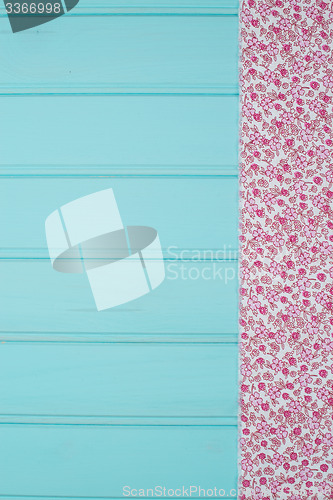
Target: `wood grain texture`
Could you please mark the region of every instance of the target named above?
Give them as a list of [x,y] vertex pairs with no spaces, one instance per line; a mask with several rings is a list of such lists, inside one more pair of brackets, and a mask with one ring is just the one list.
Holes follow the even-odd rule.
[[[129,0],[100,0],[95,2],[92,0],[80,0],[79,4],[71,11],[67,15],[75,18],[85,16],[93,17],[100,16],[147,16],[151,15],[158,16],[212,16],[238,16],[238,0],[210,0],[206,2],[202,0],[182,0],[182,2],[175,0],[149,0],[145,1]],[[4,6],[0,3],[0,17],[6,17]]]
[[[1,151],[0,178],[2,188],[0,222],[3,229],[0,245],[1,330],[0,335],[0,499],[121,499],[123,485],[142,488],[164,485],[171,488],[194,485],[225,490],[224,498],[235,498],[237,471],[237,346],[238,286],[237,277],[238,155],[238,87],[237,22],[238,2],[234,0],[145,0],[81,0],[76,8],[56,21],[13,36],[1,3],[0,8],[0,36],[5,48],[0,55]],[[153,293],[118,308],[97,313],[86,276],[55,273],[48,259],[44,230],[45,217],[61,205],[76,198],[112,186],[125,224],[151,225],[159,231],[168,269],[166,281]],[[219,250],[220,263],[206,255],[200,259],[192,251]],[[222,278],[205,279],[201,273],[204,268],[213,273],[215,266],[222,269]],[[200,273],[199,279],[181,279],[181,265],[186,275],[193,267]],[[225,282],[226,271],[234,277]],[[168,247],[175,247],[171,256]]]
[[[0,54],[0,94],[26,94],[37,93],[48,94],[61,93],[78,94],[82,93],[103,94],[237,94],[238,75],[237,52],[238,47],[237,28],[237,18],[212,16],[206,17],[153,17],[149,16],[129,17],[86,17],[75,19],[70,16],[63,16],[55,25],[47,23],[36,30],[23,32],[18,36],[6,37],[6,50]],[[4,35],[9,20],[3,17],[0,21],[0,32]]]
[[224,178],[238,178],[238,166],[236,165],[172,165],[159,164],[158,166],[141,164],[133,165],[102,165],[94,164],[82,166],[78,164],[56,165],[52,164],[36,165],[27,164],[17,165],[8,165],[0,164],[0,178],[27,178],[31,177],[36,178],[60,178],[65,179],[72,178],[74,179],[87,178],[91,179],[96,178],[111,179],[120,178],[170,178],[208,178],[219,179]]
[[1,343],[0,348],[0,387],[1,415],[71,416],[74,423],[77,417],[117,417],[120,422],[122,418],[135,417],[183,417],[183,423],[187,423],[187,417],[228,417],[237,415],[237,345],[213,345],[109,344],[47,344]]
[[[167,268],[165,281],[153,292],[127,304],[101,312],[97,312],[86,275],[59,273],[53,270],[48,261],[1,261],[0,268],[2,279],[0,284],[1,302],[1,329],[3,333],[31,332],[50,333],[54,332],[133,334],[175,334],[204,334],[235,334],[237,330],[238,307],[237,298],[238,286],[237,279],[237,262],[221,262],[216,266],[212,263],[172,263],[172,268]],[[205,279],[206,275],[214,276],[217,267],[223,279]],[[199,272],[199,279],[181,279],[191,275],[196,277]],[[232,278],[225,282],[224,275]],[[207,269],[202,278],[203,268]]]
[[48,332],[28,332],[30,331],[19,332],[15,331],[7,332],[0,332],[0,343],[43,343],[51,344],[56,343],[79,344],[91,344],[161,344],[165,345],[170,344],[231,344],[236,345],[238,342],[238,332],[218,334],[214,333],[184,333],[180,332],[174,333],[142,333],[117,333],[71,332],[58,332],[54,331]]
[[[105,189],[112,188],[116,199],[121,216],[124,225],[148,225],[158,230],[162,246],[165,250],[165,258],[170,259],[182,254],[181,249],[204,250],[215,250],[220,252],[213,254],[207,253],[206,257],[223,257],[223,251],[236,250],[238,246],[237,219],[238,197],[237,178],[232,177],[215,179],[203,178],[103,178],[33,178],[14,178],[1,179],[2,192],[0,204],[7,210],[0,210],[0,225],[4,228],[1,238],[1,248],[17,249],[34,248],[47,249],[44,225],[48,215],[65,204],[80,197]],[[183,257],[187,260],[197,257],[197,253],[183,251]],[[228,257],[232,259],[235,255],[232,251]],[[40,255],[28,253],[25,257]]]
[[[193,484],[208,488],[217,487],[229,490],[236,487],[236,427],[171,427],[137,426],[130,427],[116,426],[43,426],[11,425],[1,424],[0,429],[1,444],[0,465],[2,473],[1,488],[1,496],[51,496],[107,498],[122,497],[123,486],[128,485],[134,488],[152,488],[158,485],[174,488]],[[14,469],[20,473],[13,474]]]
[[200,16],[209,15],[219,15],[234,16],[238,14],[238,0],[210,0],[206,1],[200,0],[183,0],[180,2],[177,0],[150,0],[146,1],[128,0],[125,2],[121,0],[99,0],[96,4],[91,0],[81,0],[75,10],[71,11],[71,15],[121,15],[150,15],[196,15]]
[[74,165],[96,164],[103,165],[115,164],[122,165],[214,165],[225,166],[238,164],[238,97],[192,96],[48,96],[41,97],[33,96],[2,96],[1,101],[2,118],[0,129],[1,136],[5,138],[2,143],[1,163],[5,165],[42,164]]

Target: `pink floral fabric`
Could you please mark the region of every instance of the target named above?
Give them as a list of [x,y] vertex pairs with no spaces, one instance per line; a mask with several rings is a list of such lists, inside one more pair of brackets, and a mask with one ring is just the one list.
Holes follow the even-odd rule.
[[241,385],[239,496],[240,500],[320,500],[333,498],[333,192],[333,2],[317,0],[244,0],[240,8],[241,90],[240,162],[241,166],[241,260],[240,355]]

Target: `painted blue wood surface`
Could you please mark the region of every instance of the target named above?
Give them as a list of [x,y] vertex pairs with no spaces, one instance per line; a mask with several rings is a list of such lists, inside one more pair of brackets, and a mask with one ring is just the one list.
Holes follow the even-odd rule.
[[[15,332],[34,331],[42,333],[49,332],[129,333],[150,334],[204,334],[237,334],[237,267],[235,262],[214,263],[204,262],[198,263],[166,262],[166,278],[162,285],[152,293],[130,303],[97,314],[92,294],[86,276],[79,274],[66,274],[54,272],[48,260],[19,260],[0,262],[1,272],[2,315],[1,328],[2,333]],[[217,268],[222,278],[205,279],[206,276],[214,276]],[[234,277],[225,282],[224,276]]]
[[92,421],[98,422],[100,417],[130,417],[134,418],[173,417],[182,417],[184,424],[198,417],[213,417],[212,421],[219,422],[218,417],[237,417],[237,367],[235,361],[237,344],[204,344],[186,343],[173,345],[142,343],[64,343],[39,343],[5,342],[0,349],[0,386],[1,414],[23,415],[24,420],[32,416],[45,416],[52,421],[53,416],[90,416]]
[[[47,249],[44,228],[45,219],[53,211],[71,200],[103,189],[112,188],[114,192],[124,225],[150,225],[158,230],[162,246],[166,250],[166,258],[171,257],[171,251],[167,252],[168,247],[174,247],[172,253],[184,249],[237,249],[238,241],[237,213],[238,209],[238,181],[236,177],[222,176],[216,178],[186,177],[181,179],[175,178],[130,178],[60,178],[13,178],[0,179],[3,191],[1,202],[8,208],[0,213],[0,224],[7,227],[1,239],[1,247]],[[222,256],[221,251],[217,257]]]
[[[37,92],[50,93],[60,92],[77,93],[83,92],[126,93],[236,93],[238,80],[237,69],[237,33],[238,25],[236,17],[218,16],[199,17],[195,16],[181,17],[158,16],[122,17],[114,16],[73,18],[81,7],[81,1],[77,10],[73,11],[73,16],[66,16],[56,24],[46,24],[33,31],[22,32],[18,36],[6,37],[6,50],[0,54],[0,93],[33,93]],[[0,21],[1,33],[9,29],[7,19],[3,17]]]
[[[102,16],[144,16],[151,15],[182,16],[197,15],[201,17],[206,16],[218,15],[229,16],[238,16],[238,0],[209,0],[204,2],[201,0],[183,0],[180,2],[177,0],[128,0],[125,2],[122,0],[99,0],[96,2],[93,0],[80,0],[80,3],[66,16],[75,17],[87,16],[91,17]],[[0,17],[6,16],[3,4],[0,4]]]
[[2,447],[7,452],[0,455],[2,497],[30,495],[33,499],[39,496],[55,497],[122,498],[123,486],[128,485],[134,488],[153,488],[158,485],[174,488],[190,485],[199,485],[203,488],[223,488],[228,491],[235,487],[236,475],[233,464],[236,460],[236,427],[232,426],[190,426],[160,426],[36,425],[10,425],[2,424],[0,428],[0,436]]
[[[237,54],[237,0],[173,0],[121,1],[111,0],[80,0],[79,5],[63,18],[13,36],[1,4],[0,9],[0,35],[4,49],[0,56],[1,161],[0,166],[1,205],[0,292],[1,327],[0,338],[0,498],[121,498],[124,484],[146,488],[161,484],[173,488],[189,484],[226,489],[226,495],[236,487],[237,465],[237,230],[238,97]],[[97,313],[85,276],[60,274],[52,270],[47,254],[44,232],[44,218],[60,205],[83,195],[112,186],[125,224],[153,225],[159,232],[167,265],[178,269],[223,267],[236,275],[226,283],[219,279],[167,279],[154,293],[113,310]],[[206,256],[196,262],[198,250],[230,250],[219,263]],[[169,255],[169,246],[177,246],[176,255]]]
[[86,164],[115,165],[162,165],[194,165],[236,166],[238,161],[237,141],[238,131],[238,96],[129,96],[99,95],[97,96],[2,96],[1,101],[1,115],[0,133],[3,138],[1,152],[1,161],[3,165],[50,165],[82,165]]

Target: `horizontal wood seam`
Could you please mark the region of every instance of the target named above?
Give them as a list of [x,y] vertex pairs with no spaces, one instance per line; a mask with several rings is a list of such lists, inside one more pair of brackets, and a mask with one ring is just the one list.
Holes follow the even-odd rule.
[[233,427],[237,426],[237,415],[225,416],[164,416],[110,416],[60,415],[45,415],[23,414],[0,414],[0,425],[32,425],[55,426],[83,426],[128,427],[134,427],[136,426],[145,427]]
[[[79,9],[66,13],[66,16],[73,18],[92,17],[164,17],[215,17],[238,18],[238,9],[234,8],[227,9],[225,8],[215,9],[215,11],[209,10],[200,10],[196,8],[192,10],[188,8],[179,9],[178,11],[173,10],[168,12],[165,9],[157,8],[146,9],[138,7],[137,9],[133,8],[130,11],[130,7],[127,11],[115,8],[111,9],[107,12],[80,12]],[[8,15],[0,13],[0,18],[6,18]]]
[[65,345],[76,344],[153,344],[157,345],[174,344],[178,345],[187,344],[197,345],[198,344],[225,344],[238,345],[238,332],[217,333],[207,332],[203,333],[197,332],[171,332],[138,333],[134,332],[122,333],[117,332],[109,333],[75,332],[61,332],[53,331],[45,332],[23,331],[0,331],[0,349],[4,344],[9,343],[61,343]]
[[156,338],[152,340],[147,339],[129,340],[126,339],[122,340],[119,339],[115,340],[94,340],[82,339],[78,340],[73,338],[73,339],[46,338],[34,339],[30,338],[10,339],[10,334],[4,336],[0,333],[0,349],[5,344],[24,344],[28,343],[35,344],[62,344],[66,345],[77,344],[95,345],[106,344],[115,344],[134,345],[139,344],[144,345],[148,344],[155,345],[201,345],[231,345],[238,346],[238,334],[230,337],[213,340],[195,339],[190,340],[164,339],[162,334],[160,334],[160,339]]
[[8,165],[0,165],[0,178],[61,178],[156,178],[188,178],[195,179],[210,178],[214,179],[218,178],[222,179],[227,178],[238,178],[239,169],[237,164],[231,165],[151,165],[144,164],[132,165],[89,165],[35,165],[31,164],[21,165],[14,164],[9,166]]
[[38,97],[82,97],[86,96],[93,97],[114,97],[112,96],[123,97],[134,96],[157,97],[161,96],[166,97],[208,97],[232,97],[230,96],[238,97],[239,93],[235,91],[230,93],[220,92],[205,92],[201,91],[191,92],[136,92],[128,92],[79,92],[75,91],[71,92],[61,92],[59,91],[50,93],[44,92],[15,92],[12,87],[11,91],[0,93],[0,97],[31,97],[29,98]]

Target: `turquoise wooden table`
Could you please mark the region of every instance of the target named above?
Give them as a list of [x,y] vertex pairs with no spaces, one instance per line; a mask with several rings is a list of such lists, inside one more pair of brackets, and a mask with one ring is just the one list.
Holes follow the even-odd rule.
[[[236,0],[151,1],[82,0],[70,13],[41,26],[13,34],[3,8],[0,17],[2,49],[0,56],[1,150],[1,239],[0,258],[1,280],[0,391],[0,498],[124,498],[124,487],[146,490],[160,485],[170,489],[197,486],[224,490],[223,498],[235,498],[237,481],[238,345],[237,321],[238,215],[238,24]],[[158,288],[137,300],[98,313],[85,275],[56,273],[50,263],[44,229],[45,218],[53,211],[74,199],[112,187],[123,219],[128,224],[148,225],[157,229],[163,250],[166,278]],[[200,497],[193,489],[192,499]]]

